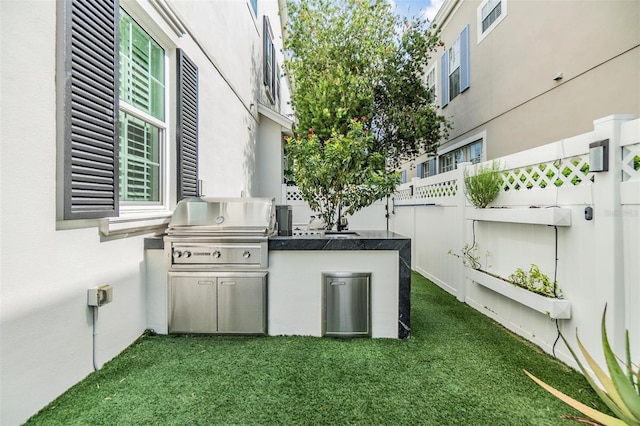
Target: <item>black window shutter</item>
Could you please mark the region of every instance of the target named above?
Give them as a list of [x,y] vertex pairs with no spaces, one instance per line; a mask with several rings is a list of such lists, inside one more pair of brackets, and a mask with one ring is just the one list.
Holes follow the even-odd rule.
[[182,50],[177,49],[177,95],[178,99],[177,112],[177,195],[178,200],[188,197],[199,196],[198,189],[198,70],[194,63],[186,56]]
[[119,170],[118,163],[118,52],[119,2],[99,0],[67,0],[61,8],[64,31],[63,86],[62,90],[64,131],[63,136],[62,185],[63,219],[81,219],[117,216],[119,204],[118,199]]

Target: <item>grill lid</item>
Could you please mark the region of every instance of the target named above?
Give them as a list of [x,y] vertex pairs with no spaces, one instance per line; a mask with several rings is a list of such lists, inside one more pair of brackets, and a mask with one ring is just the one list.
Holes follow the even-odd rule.
[[224,198],[194,197],[181,200],[177,205],[168,227],[168,235],[174,235],[270,235],[275,231],[275,199],[263,198]]

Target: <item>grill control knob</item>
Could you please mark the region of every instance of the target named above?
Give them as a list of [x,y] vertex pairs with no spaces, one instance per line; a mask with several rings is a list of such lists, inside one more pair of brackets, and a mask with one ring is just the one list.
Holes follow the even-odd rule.
[[218,250],[217,250],[213,252],[212,255],[215,258],[220,258],[221,256],[221,252]]
[[173,257],[176,258],[180,258],[182,255],[183,254],[182,251],[178,250],[174,250],[173,253]]
[[192,253],[189,251],[184,251],[183,253],[183,257],[187,258],[191,257]]
[[248,259],[251,255],[252,254],[248,251],[244,251],[242,256],[246,259]]

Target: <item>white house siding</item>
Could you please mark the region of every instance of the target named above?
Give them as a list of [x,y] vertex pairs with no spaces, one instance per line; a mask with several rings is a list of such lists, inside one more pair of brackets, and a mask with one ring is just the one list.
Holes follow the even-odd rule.
[[[105,221],[91,220],[75,223],[56,222],[56,130],[56,31],[57,1],[6,1],[0,2],[1,59],[0,86],[1,173],[0,248],[1,267],[0,332],[0,423],[4,425],[20,424],[56,397],[93,371],[92,343],[93,339],[92,312],[87,305],[87,289],[104,284],[113,286],[113,302],[98,309],[96,345],[96,363],[100,366],[132,343],[146,328],[144,234],[107,238],[99,232],[99,223],[109,228]],[[256,142],[259,115],[256,108],[262,87],[262,10],[270,12],[275,43],[281,43],[277,0],[259,0],[258,18],[254,17],[249,0],[209,1],[167,1],[191,33],[178,37],[149,2],[122,0],[122,4],[143,26],[152,25],[153,36],[160,38],[170,57],[175,57],[175,48],[182,48],[199,69],[199,167],[205,195],[214,196],[240,196],[242,191],[250,192],[256,188]],[[175,205],[175,187],[172,183],[167,214]],[[175,120],[175,107],[169,107],[169,120]],[[282,83],[282,91],[288,97],[286,82]],[[171,153],[167,163],[174,165],[175,159]],[[282,176],[268,176],[279,183]],[[172,166],[171,181],[175,181],[175,171]],[[174,144],[175,137],[169,135],[168,142]]]

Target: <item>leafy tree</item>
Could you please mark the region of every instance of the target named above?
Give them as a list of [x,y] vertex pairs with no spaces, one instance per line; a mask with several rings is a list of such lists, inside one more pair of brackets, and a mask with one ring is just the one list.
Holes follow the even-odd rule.
[[291,138],[288,143],[288,152],[295,158],[294,177],[303,197],[327,224],[328,229],[332,228],[337,217],[336,213],[341,209],[344,214],[351,214],[393,191],[397,183],[397,175],[387,173],[385,167],[385,158],[380,153],[373,151],[373,136],[363,128],[363,121],[354,119],[349,122],[346,135],[334,130],[333,135],[321,143],[312,129],[308,135]]
[[[446,133],[448,125],[444,117],[437,115],[433,95],[423,82],[423,74],[430,55],[440,43],[436,34],[420,18],[402,19],[394,14],[387,0],[296,0],[288,3],[290,21],[285,46],[287,53],[285,68],[293,84],[292,102],[297,122],[295,136],[287,143],[287,154],[293,161],[293,173],[304,198],[330,224],[334,223],[335,213],[332,206],[342,206],[350,214],[393,192],[398,181],[394,168],[401,162],[413,158],[423,152],[434,151],[438,142]],[[336,170],[340,167],[340,173],[318,173],[325,168]],[[327,196],[322,202],[311,198]],[[327,166],[322,162],[335,162]]]

